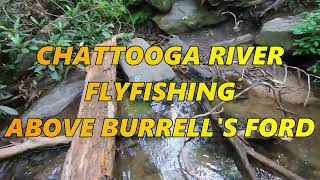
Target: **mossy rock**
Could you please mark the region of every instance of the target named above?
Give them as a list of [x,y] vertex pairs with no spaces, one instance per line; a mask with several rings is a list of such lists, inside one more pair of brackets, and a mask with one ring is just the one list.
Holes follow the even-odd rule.
[[120,103],[120,114],[121,118],[152,118],[156,116],[155,112],[152,108],[150,102],[136,101],[129,101],[127,98]]
[[174,3],[171,11],[167,14],[163,15],[163,14],[155,16],[153,19],[162,30],[170,34],[172,34],[191,31],[192,30],[198,29],[204,26],[210,25],[214,25],[223,22],[228,18],[225,16],[219,16],[218,11],[214,10],[209,10],[205,8],[200,6],[195,0],[181,0]]
[[147,0],[147,1],[150,5],[154,7],[161,12],[165,13],[170,11],[171,8],[173,3],[172,4],[172,0]]

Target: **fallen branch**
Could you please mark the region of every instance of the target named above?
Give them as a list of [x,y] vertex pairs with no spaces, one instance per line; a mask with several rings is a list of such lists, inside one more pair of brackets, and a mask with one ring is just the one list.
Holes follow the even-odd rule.
[[264,3],[268,1],[269,0],[253,0],[255,1],[250,1],[246,3],[246,6],[256,6]]
[[59,136],[54,138],[40,137],[30,138],[26,141],[22,143],[11,145],[13,146],[9,146],[0,149],[0,160],[4,160],[28,151],[41,148],[46,148],[64,144],[68,144],[70,143],[72,139],[71,138],[67,138],[63,136]]
[[[79,128],[74,137],[70,148],[67,154],[62,172],[61,179],[66,180],[71,180],[75,179],[80,180],[85,180],[89,179],[93,180],[112,179],[112,175],[115,157],[115,137],[101,137],[101,135],[104,119],[106,117],[114,118],[116,116],[117,108],[116,102],[114,101],[103,102],[98,100],[99,96],[93,96],[91,101],[85,101],[86,87],[87,89],[88,82],[110,82],[110,86],[108,89],[107,94],[111,95],[114,99],[115,95],[115,88],[112,82],[116,82],[116,66],[111,65],[112,53],[108,52],[104,54],[102,66],[94,65],[97,56],[97,52],[94,52],[91,57],[91,66],[86,66],[87,76],[86,74],[85,87],[80,104],[78,115],[77,118],[95,118],[93,133],[93,136],[89,138],[79,138],[80,130]],[[110,40],[103,43],[97,46],[116,46],[116,36]]]
[[287,0],[278,0],[272,4],[267,8],[259,14],[259,17],[262,17],[269,11],[276,8],[286,1]]
[[[253,88],[263,85],[267,86],[272,89],[273,93],[280,108],[286,110],[286,109],[282,103],[281,104],[280,99],[276,92],[275,88],[270,84],[265,82],[259,82],[261,83],[257,83],[250,86],[236,95],[234,96],[234,100],[238,98],[242,95],[244,94]],[[205,113],[197,115],[191,118],[200,118],[208,116],[212,114],[215,114],[218,108],[222,106],[222,105],[226,103],[226,101],[221,101],[220,103],[213,108],[209,110]]]
[[[245,176],[253,180],[257,179],[254,169],[251,164],[248,158],[248,156],[250,156],[269,168],[288,179],[303,180],[304,178],[285,168],[278,164],[272,160],[257,152],[251,147],[249,146],[244,142],[237,136],[229,138],[225,138],[227,139],[235,149],[238,155],[239,155],[243,166],[238,166],[240,169],[240,167],[244,167],[246,172],[242,171],[242,172]],[[208,100],[205,100],[202,102],[204,107],[208,112],[210,109],[214,109],[216,108],[212,106]],[[221,130],[226,131],[223,126],[218,126]],[[215,119],[212,114],[211,116],[210,114],[211,119]]]
[[[249,179],[254,180],[258,179],[256,175],[255,170],[248,159],[249,155],[264,165],[269,168],[288,179],[303,180],[303,178],[291,171],[281,166],[272,160],[259,153],[258,153],[237,135],[235,137],[225,138],[233,147],[236,151],[240,158],[241,162],[240,164],[237,164],[237,166],[243,175],[245,179]],[[191,118],[200,118],[209,116],[213,120],[217,121],[215,114],[220,113],[216,111],[220,107],[227,102],[223,101],[217,105],[213,107],[213,106],[205,97],[202,101],[203,106],[207,112],[202,114],[197,115]],[[242,95],[247,92],[251,89],[255,87],[263,85],[267,86],[271,88],[278,104],[281,110],[286,114],[289,112],[281,103],[280,98],[277,94],[275,88],[270,84],[265,82],[261,82],[252,85],[247,88],[236,95],[234,98],[235,99],[239,98]],[[218,125],[218,123],[212,123],[217,126],[219,130],[224,131],[228,131],[222,126]],[[183,156],[183,147],[178,156]],[[185,168],[185,170],[190,176],[190,170]],[[185,145],[188,141],[185,141],[184,147]]]

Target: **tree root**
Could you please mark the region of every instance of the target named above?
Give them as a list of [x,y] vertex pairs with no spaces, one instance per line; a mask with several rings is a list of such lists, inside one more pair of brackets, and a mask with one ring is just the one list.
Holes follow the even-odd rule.
[[276,1],[263,11],[259,14],[259,17],[263,17],[266,13],[273,9],[277,8],[279,6],[283,3],[287,1],[288,0],[278,0]]
[[[242,164],[237,164],[238,168],[246,179],[250,179],[254,180],[258,179],[256,175],[255,171],[249,160],[249,157],[256,159],[256,160],[285,178],[292,179],[303,180],[304,178],[285,168],[281,166],[272,160],[257,152],[245,141],[238,136],[229,138],[225,138],[232,146],[236,151],[240,158]],[[274,95],[279,106],[279,110],[280,108],[287,117],[290,112],[281,102],[280,96],[277,92],[274,86],[266,82],[259,82],[254,84],[253,84],[242,91],[235,96],[234,99],[238,98],[242,95],[247,92],[251,89],[255,87],[263,85],[267,86],[272,89]],[[213,107],[207,99],[203,99],[202,104],[207,112],[205,113],[194,116],[193,118],[200,118],[210,116],[211,119],[217,121],[215,115],[220,112],[217,112],[218,108],[222,107],[223,104],[227,102],[223,101],[220,103]],[[224,127],[217,124],[219,123],[214,123],[220,131],[225,131]],[[190,175],[194,175],[187,168],[183,169]],[[184,156],[180,154],[183,153],[183,146],[179,156]],[[185,144],[188,142],[186,140]]]
[[[235,94],[234,100],[238,98],[242,95],[244,94],[253,88],[257,87],[258,86],[265,85],[271,88],[278,104],[280,109],[284,112],[285,115],[287,115],[289,111],[286,108],[281,102],[280,98],[277,93],[275,88],[270,84],[265,82],[259,82],[261,83],[257,83],[250,86],[236,95]],[[222,106],[222,105],[226,103],[226,101],[221,101],[221,102],[209,111],[205,113],[194,116],[193,118],[200,118],[208,116],[212,114],[216,114],[217,109]]]
[[311,77],[318,79],[320,79],[320,76],[315,75],[307,73],[305,70],[303,70],[300,68],[292,66],[284,65],[285,69],[285,72],[284,83],[286,83],[288,72],[288,68],[297,70],[299,78],[301,77],[300,73],[302,72],[303,73],[307,76],[308,90],[307,96],[305,101],[304,105],[306,108],[311,92]]
[[68,138],[63,136],[59,136],[54,138],[40,137],[31,138],[26,141],[22,143],[11,145],[13,146],[8,146],[0,149],[0,160],[4,160],[28,151],[41,148],[46,148],[64,144],[68,144],[71,142],[72,138]]
[[268,1],[269,0],[253,0],[255,1],[250,1],[246,3],[246,6],[256,6],[264,3]]
[[[242,174],[247,177],[253,180],[257,179],[254,168],[252,166],[248,158],[249,156],[255,159],[264,165],[269,168],[288,179],[303,180],[304,178],[285,168],[278,164],[272,160],[257,152],[252,148],[246,144],[242,139],[237,136],[229,138],[226,138],[231,144],[235,149],[237,153],[240,157],[242,164],[244,167],[244,171],[242,171]],[[205,109],[210,112],[211,109],[216,109],[216,108],[212,106],[208,100],[204,100],[202,103]],[[224,128],[218,125],[219,129],[224,130]],[[210,118],[215,119],[212,114],[210,114]],[[238,166],[239,168],[243,166]]]

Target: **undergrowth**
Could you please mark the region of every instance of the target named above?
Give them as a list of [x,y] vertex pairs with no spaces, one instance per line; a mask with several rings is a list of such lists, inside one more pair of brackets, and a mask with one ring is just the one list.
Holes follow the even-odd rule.
[[316,62],[316,63],[309,67],[308,70],[316,74],[320,74],[320,20],[320,1],[317,1],[318,6],[317,10],[310,12],[305,13],[302,21],[300,25],[297,26],[293,29],[296,36],[297,37],[294,44],[296,48],[295,49],[294,55],[310,55],[315,57],[316,59],[319,58]]
[[[57,46],[74,46],[76,52],[82,46],[87,46],[91,47],[110,38],[115,34],[122,33],[121,38],[125,40],[129,38],[135,30],[136,24],[145,22],[148,18],[148,11],[140,11],[138,7],[144,0],[48,0],[49,5],[55,7],[51,9],[58,9],[58,11],[50,12],[43,12],[47,16],[33,16],[34,13],[38,13],[38,11],[32,12],[26,20],[26,15],[19,11],[15,5],[16,1],[8,0],[2,0],[0,3],[0,66],[1,74],[15,74],[17,65],[23,61],[25,56],[29,53],[36,53],[39,48],[46,45]],[[74,66],[63,66],[62,63],[56,66],[52,65],[47,66],[41,65],[34,59],[34,65],[26,68],[32,71],[36,74],[49,74],[54,79],[59,80]],[[39,31],[50,22],[54,25],[48,38],[44,38],[37,35]],[[10,98],[5,90],[6,85],[2,82],[0,85],[0,101],[6,99]],[[16,112],[1,109],[0,105],[0,113],[16,114]],[[38,3],[40,1],[32,0],[31,2]],[[56,12],[60,12],[57,14],[52,14]],[[129,11],[130,8],[134,10]]]

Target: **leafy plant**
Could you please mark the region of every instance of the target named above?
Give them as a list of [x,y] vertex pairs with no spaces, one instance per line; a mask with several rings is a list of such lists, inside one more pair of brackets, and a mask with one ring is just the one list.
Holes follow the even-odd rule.
[[[311,55],[316,57],[320,57],[320,1],[316,1],[318,2],[318,9],[314,11],[305,13],[302,22],[298,26],[294,27],[293,31],[297,38],[296,39],[294,44],[296,48],[295,49],[294,55]],[[313,72],[314,73],[319,74],[320,72],[320,61],[317,61],[314,65],[309,68],[308,70]]]
[[28,47],[29,43],[25,40],[31,35],[29,34],[31,30],[24,30],[21,25],[20,20],[20,18],[17,18],[13,24],[13,26],[11,27],[0,26],[0,32],[4,42],[5,42],[5,48],[1,49],[2,54],[3,53],[8,53],[10,58],[11,60],[12,58],[11,64],[15,64],[21,61],[21,59],[22,55],[28,53],[29,51]]

